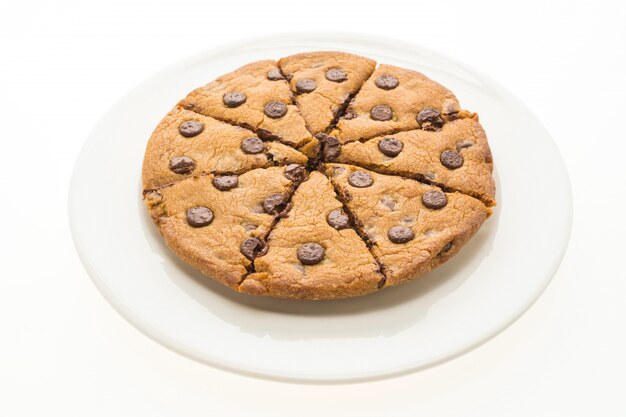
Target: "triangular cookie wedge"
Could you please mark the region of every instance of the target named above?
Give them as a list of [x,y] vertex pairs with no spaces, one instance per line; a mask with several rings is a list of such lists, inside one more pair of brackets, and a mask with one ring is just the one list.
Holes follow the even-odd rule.
[[439,131],[413,130],[375,138],[362,142],[357,141],[343,145],[339,154],[336,158],[336,162],[358,165],[380,173],[395,174],[439,185],[447,189],[461,192],[476,197],[489,206],[495,205],[495,183],[492,176],[493,166],[492,156],[485,133],[475,116],[448,122]]
[[389,65],[382,64],[373,73],[349,105],[344,115],[338,121],[336,130],[331,133],[343,142],[348,142],[411,129],[438,130],[447,120],[464,115],[454,94],[446,88],[422,74],[418,72]]
[[312,157],[316,155],[318,150],[317,140],[311,136],[297,106],[292,104],[292,94],[287,82],[274,61],[266,60],[249,64],[221,77],[210,83],[193,91],[179,103],[185,108],[209,116],[248,128],[265,140],[276,139],[300,150],[308,156]]
[[340,298],[366,294],[377,290],[384,277],[379,273],[379,267],[363,241],[350,226],[348,217],[342,210],[342,203],[338,201],[330,181],[322,173],[314,172],[297,189],[291,201],[291,210],[280,220],[267,239],[269,249],[266,254],[255,259],[255,273],[250,274],[239,287],[240,292],[284,298],[311,299],[323,299]]
[[459,250],[479,228],[492,211],[477,199],[458,193],[444,193],[439,188],[423,184],[411,179],[379,174],[353,166],[338,164],[328,164],[327,169],[332,181],[365,238],[370,242],[372,252],[380,263],[387,279],[385,285],[392,286],[413,279],[434,268],[456,254]]
[[157,225],[167,244],[179,257],[203,273],[232,288],[236,288],[250,268],[253,258],[265,250],[264,239],[275,220],[287,206],[294,182],[288,169],[284,167],[273,167],[265,169],[256,169],[237,176],[224,176],[204,175],[187,179],[145,194],[144,199],[153,220]]
[[277,142],[262,142],[252,131],[225,123],[218,120],[176,107],[161,121],[154,131],[148,143],[144,159],[142,173],[144,190],[154,189],[160,186],[205,173],[228,173],[239,174],[251,169],[276,165],[297,164],[306,165],[308,159],[305,155],[290,147]]
[[308,128],[314,134],[324,132],[339,115],[353,96],[361,87],[375,69],[376,61],[348,53],[329,51],[322,52],[311,52],[296,54],[280,59],[278,64],[282,71],[289,81],[292,92],[296,95],[296,101]]

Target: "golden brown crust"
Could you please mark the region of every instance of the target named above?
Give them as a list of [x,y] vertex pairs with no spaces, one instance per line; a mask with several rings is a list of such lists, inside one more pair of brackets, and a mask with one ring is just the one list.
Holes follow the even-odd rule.
[[[452,114],[460,111],[460,105],[452,92],[419,72],[389,65],[381,64],[365,83],[348,108],[348,113],[354,115],[354,119],[343,117],[338,121],[336,130],[331,134],[345,142],[369,138],[398,131],[416,129],[420,127],[416,119],[417,114],[424,108],[433,108],[444,114]],[[370,112],[376,105],[389,105],[393,111],[393,119],[386,121],[379,121],[371,119]],[[389,90],[385,90],[376,86],[376,80],[380,77],[387,75],[395,76],[399,82],[398,86]]]
[[[285,167],[273,167],[253,170],[238,176],[238,186],[228,191],[220,191],[212,184],[214,175],[203,175],[187,179],[146,194],[144,199],[153,220],[157,225],[167,244],[180,258],[205,274],[232,288],[236,288],[251,265],[251,261],[240,252],[240,245],[247,238],[255,237],[262,239],[268,234],[276,215],[264,213],[262,206],[264,199],[272,194],[289,194],[293,183],[284,176]],[[214,217],[209,225],[202,227],[192,227],[187,220],[187,210],[194,207],[208,207],[212,212]]]
[[[143,167],[144,203],[167,244],[177,256],[206,275],[239,292],[281,298],[319,300],[359,296],[414,279],[453,257],[476,232],[495,206],[495,187],[492,175],[493,164],[487,138],[475,114],[462,110],[452,92],[417,72],[384,64],[374,71],[375,61],[347,53],[325,51],[296,54],[277,61],[267,60],[250,63],[190,93],[160,122],[148,142]],[[432,123],[416,117],[422,109],[434,109],[441,119]],[[378,105],[390,106],[380,116],[372,117],[369,110]],[[363,171],[359,186],[347,178],[356,171]],[[437,197],[428,204],[422,198],[436,190]],[[271,110],[265,107],[272,100],[284,104]],[[399,143],[380,145],[386,137],[393,137]],[[349,213],[329,221],[329,212]],[[236,174],[237,180],[226,178],[215,181],[225,174]],[[305,78],[309,87],[301,88]],[[301,253],[302,246],[313,244]],[[385,75],[383,84],[376,80]]]
[[[276,142],[266,142],[264,152],[256,154],[247,154],[242,151],[241,144],[244,139],[256,136],[252,131],[222,122],[176,106],[157,126],[148,142],[144,158],[142,173],[144,190],[152,189],[204,173],[241,173],[256,168],[272,166],[276,163],[284,164],[293,163],[306,164],[307,156],[290,147]],[[174,157],[187,157],[194,161],[196,167],[188,174],[177,174],[170,169],[170,162]],[[204,126],[202,132],[192,137],[185,137],[179,131],[179,125],[189,121],[199,122]]]
[[[249,64],[221,77],[210,83],[193,91],[184,99],[180,102],[181,106],[189,110],[248,128],[260,134],[277,139],[284,143],[301,150],[310,157],[316,156],[317,148],[317,141],[306,128],[304,121],[297,106],[292,104],[292,95],[286,80],[270,80],[267,76],[269,71],[278,69],[275,61],[266,60]],[[274,101],[279,102],[285,105],[287,110],[286,114],[279,118],[270,118],[264,112],[265,105]],[[238,92],[247,95],[244,103],[236,107],[228,107],[224,102],[224,94]]]
[[[396,285],[415,278],[447,259],[458,250],[479,227],[490,214],[490,210],[477,199],[458,193],[446,193],[447,205],[439,209],[430,209],[423,204],[422,197],[426,192],[440,189],[409,179],[379,174],[354,166],[339,164],[328,164],[327,171],[331,180],[345,200],[347,207],[356,219],[357,225],[372,245],[372,252],[381,264],[386,278],[386,285]],[[408,227],[414,234],[414,239],[404,243],[393,243],[388,234],[390,229],[397,226]],[[371,186],[360,188],[351,185],[349,181],[350,175],[357,171],[367,172],[373,181]],[[452,246],[440,260],[435,259],[450,241]]]
[[[442,185],[448,189],[461,192],[478,198],[489,206],[495,205],[495,183],[492,176],[493,164],[491,153],[484,130],[475,116],[445,123],[440,131],[427,131],[419,129],[378,137],[362,142],[352,142],[344,145],[336,162],[358,165],[385,174],[394,174],[423,180]],[[454,150],[459,152],[464,161],[462,167],[455,169],[448,169],[441,163],[441,154],[447,150]],[[396,157],[385,156],[378,145],[386,138],[394,138],[402,143],[403,147]]]
[[[342,208],[342,203],[338,201],[330,181],[321,173],[313,172],[308,179],[299,186],[291,201],[292,207],[285,218],[281,219],[268,237],[269,252],[255,260],[256,273],[249,275],[239,287],[239,291],[259,295],[266,295],[283,298],[326,299],[342,298],[367,294],[378,289],[378,285],[383,278],[379,271],[379,267],[364,243],[352,228],[337,230],[328,223],[327,216],[331,211]],[[319,244],[326,250],[323,260],[315,265],[305,265],[297,258],[298,247],[311,242]]]
[[[281,59],[278,64],[282,71],[289,80],[290,88],[296,95],[296,101],[308,128],[314,134],[325,132],[342,109],[368,78],[375,69],[376,61],[348,53],[329,51],[309,52],[292,55]],[[313,80],[316,85],[315,90],[308,93],[298,92],[297,83],[302,80]],[[346,79],[333,81],[326,76],[328,70],[339,70],[345,73]]]

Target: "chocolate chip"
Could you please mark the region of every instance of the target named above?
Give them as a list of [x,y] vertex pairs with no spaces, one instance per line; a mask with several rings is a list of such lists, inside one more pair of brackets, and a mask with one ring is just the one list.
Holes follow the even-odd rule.
[[333,227],[338,230],[344,229],[348,227],[350,222],[349,217],[344,213],[342,209],[336,209],[332,211],[327,215],[327,222]]
[[347,74],[343,69],[339,68],[332,68],[328,70],[327,69],[325,76],[327,80],[334,82],[340,83],[345,81],[349,78]]
[[261,140],[267,141],[280,140],[279,136],[272,134],[269,130],[261,128],[258,128],[255,133],[256,133]]
[[417,121],[423,130],[432,131],[438,130],[442,127],[444,122],[439,111],[435,109],[431,108],[425,108],[419,112],[416,118]]
[[386,90],[390,90],[395,88],[399,85],[399,81],[395,76],[391,75],[383,75],[379,77],[375,80],[375,84],[378,88]]
[[414,234],[413,230],[408,227],[404,226],[395,226],[388,230],[388,237],[391,242],[396,243],[405,243],[410,241],[414,239]]
[[447,205],[447,198],[444,192],[437,190],[430,190],[422,195],[422,202],[425,207],[432,209],[441,209]]
[[364,171],[356,171],[349,175],[348,181],[353,187],[362,188],[368,187],[373,184],[373,180],[371,176],[368,172]]
[[184,156],[180,156],[170,159],[170,170],[177,174],[185,175],[190,173],[194,171],[196,164],[191,158]]
[[301,79],[296,82],[296,89],[298,93],[310,93],[314,91],[317,87],[317,84],[315,80],[306,78],[305,79]]
[[390,137],[386,137],[378,143],[378,147],[381,152],[385,155],[390,157],[394,157],[398,155],[402,151],[403,147],[403,143],[395,138]]
[[223,95],[223,102],[226,106],[230,108],[234,108],[239,106],[246,102],[246,98],[247,98],[245,94],[240,92],[230,92]]
[[267,103],[264,109],[264,114],[271,118],[276,119],[283,117],[287,112],[287,106],[280,102],[276,101],[272,101]]
[[443,254],[447,252],[451,249],[453,242],[448,242],[441,250],[439,253],[439,254]]
[[188,209],[186,213],[186,218],[189,225],[196,228],[203,227],[209,225],[212,221],[214,217],[213,212],[207,207],[200,206]]
[[275,68],[270,70],[267,74],[267,78],[272,81],[282,80],[286,78],[284,76],[279,68]]
[[179,127],[179,133],[183,136],[188,138],[196,136],[201,133],[204,129],[204,125],[196,121],[184,121]]
[[225,175],[223,176],[218,176],[214,177],[212,182],[215,188],[221,191],[226,191],[230,190],[234,188],[238,185],[238,175]]
[[370,115],[373,120],[380,121],[387,121],[392,119],[393,115],[393,111],[389,106],[385,105],[378,105],[371,108]]
[[290,164],[286,166],[284,174],[289,180],[297,182],[303,180],[306,172],[304,166],[297,164]]
[[299,247],[297,251],[297,256],[300,261],[303,265],[313,265],[317,264],[323,260],[325,252],[324,248],[320,245],[316,243],[310,242],[312,243],[306,243]]
[[241,243],[240,248],[241,253],[248,259],[252,261],[257,257],[265,255],[267,253],[268,249],[267,245],[261,240],[257,238],[247,238]]
[[257,154],[263,152],[265,148],[264,144],[259,138],[255,137],[250,137],[243,140],[241,144],[241,148],[244,153],[251,154]]
[[464,164],[464,160],[462,155],[456,151],[452,150],[447,150],[442,152],[440,156],[440,160],[443,165],[447,168],[451,170],[459,168]]
[[317,139],[322,141],[322,152],[324,161],[334,161],[340,155],[341,149],[341,144],[339,140],[335,137],[323,134],[315,135]]
[[263,205],[263,209],[267,214],[271,214],[275,215],[278,214],[284,210],[286,206],[286,200],[284,195],[280,194],[271,194],[264,200]]

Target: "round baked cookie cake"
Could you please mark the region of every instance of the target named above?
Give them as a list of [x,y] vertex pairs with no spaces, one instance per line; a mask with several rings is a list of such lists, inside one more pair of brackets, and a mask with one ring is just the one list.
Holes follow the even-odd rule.
[[360,296],[411,281],[442,264],[459,252],[491,214],[496,203],[492,153],[477,114],[462,109],[454,93],[417,71],[384,64],[345,52],[304,52],[277,60],[252,62],[189,93],[159,123],[148,142],[143,163],[143,199],[153,220],[171,251],[200,272],[240,293],[281,298],[320,300]]

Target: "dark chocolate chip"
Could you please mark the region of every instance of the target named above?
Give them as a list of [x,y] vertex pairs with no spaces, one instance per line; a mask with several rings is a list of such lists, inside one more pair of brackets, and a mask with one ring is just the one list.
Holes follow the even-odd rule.
[[204,125],[196,121],[184,121],[179,127],[179,133],[183,136],[188,138],[196,136],[201,133],[204,129]]
[[447,205],[447,198],[444,192],[437,190],[430,190],[422,195],[422,202],[425,207],[432,209],[441,209]]
[[413,230],[408,227],[404,226],[395,226],[388,230],[388,237],[391,242],[396,243],[405,243],[410,241],[414,239],[414,234]]
[[189,174],[195,170],[196,164],[191,158],[184,156],[180,156],[170,159],[170,169],[173,173],[184,175]]
[[188,209],[186,213],[186,218],[189,225],[196,228],[203,227],[209,225],[212,221],[214,217],[213,212],[207,207],[200,206]]
[[338,230],[344,229],[348,227],[350,222],[349,218],[343,211],[343,210],[338,208],[330,212],[327,216],[327,222],[333,227]]
[[327,70],[325,74],[326,79],[330,81],[340,83],[345,81],[349,78],[347,74],[343,69],[339,68],[332,68],[328,70]]
[[375,80],[375,84],[378,88],[386,90],[390,90],[395,88],[399,85],[399,81],[395,76],[391,75],[383,75],[379,77]]
[[462,155],[456,151],[452,150],[447,150],[442,152],[440,156],[440,160],[443,165],[447,168],[451,170],[459,168],[464,164],[464,160]]
[[270,70],[267,74],[267,78],[272,81],[282,80],[286,78],[284,76],[279,68],[275,68]]
[[323,157],[325,161],[335,161],[340,154],[341,150],[341,143],[336,137],[325,135],[322,144],[322,149]]
[[276,119],[280,118],[286,115],[287,111],[287,106],[281,102],[275,101],[271,101],[265,105],[264,112],[267,116],[271,118]]
[[310,93],[314,91],[317,87],[317,85],[316,81],[312,79],[304,78],[305,79],[301,79],[296,82],[296,89],[298,93]]
[[372,108],[370,112],[370,116],[373,120],[380,121],[387,121],[392,119],[393,115],[393,111],[389,106],[385,105],[377,105]]
[[263,152],[265,148],[264,144],[259,138],[255,137],[250,137],[243,140],[241,144],[241,148],[244,153],[251,154],[257,154]]
[[275,215],[281,213],[286,207],[286,200],[284,195],[280,194],[271,194],[264,200],[263,205],[263,209],[267,214],[271,214]]
[[224,175],[222,176],[218,176],[214,177],[212,182],[215,188],[221,191],[226,191],[230,190],[234,188],[238,185],[238,175]]
[[453,242],[448,242],[442,249],[440,252],[440,254],[443,254],[447,252],[451,249]]
[[362,188],[368,187],[373,184],[373,180],[371,176],[368,172],[364,171],[356,171],[349,175],[348,181],[353,187]]
[[312,243],[306,243],[299,247],[297,251],[297,256],[300,261],[303,265],[313,265],[317,264],[323,260],[325,252],[324,248],[320,245],[316,243],[310,242]]
[[264,256],[267,252],[268,248],[266,244],[261,240],[257,238],[247,238],[241,243],[240,248],[241,253],[248,259],[252,261],[257,257]]
[[223,102],[226,106],[230,108],[234,108],[244,104],[247,98],[245,94],[240,92],[230,92],[223,95]]
[[432,131],[438,130],[442,127],[444,122],[439,111],[435,109],[431,108],[425,108],[419,112],[416,118],[417,121],[423,130]]
[[290,164],[286,166],[284,174],[286,178],[294,182],[298,182],[303,180],[306,172],[305,167],[299,164]]
[[266,129],[260,128],[256,130],[256,133],[261,140],[268,141],[277,140],[281,139],[277,136],[273,134],[268,130]]
[[403,143],[395,138],[390,137],[386,137],[378,143],[378,147],[381,152],[385,155],[390,157],[394,157],[398,155],[402,151],[403,147]]

